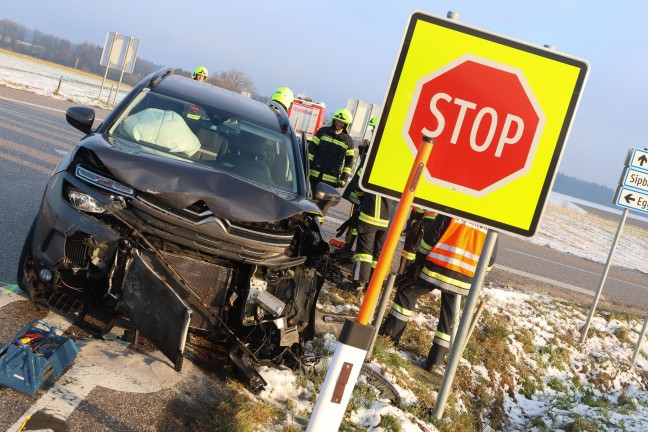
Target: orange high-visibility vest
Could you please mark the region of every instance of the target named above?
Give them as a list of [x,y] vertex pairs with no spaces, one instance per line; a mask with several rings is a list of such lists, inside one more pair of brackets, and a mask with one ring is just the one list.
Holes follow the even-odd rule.
[[431,247],[423,241],[419,250],[429,250],[426,258],[426,262],[420,274],[420,278],[442,289],[462,295],[467,295],[470,288],[485,240],[487,229],[474,223],[453,218],[437,242]]

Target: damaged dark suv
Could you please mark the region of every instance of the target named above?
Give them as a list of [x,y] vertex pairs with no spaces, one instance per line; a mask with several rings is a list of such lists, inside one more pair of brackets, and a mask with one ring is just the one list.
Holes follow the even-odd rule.
[[[330,249],[319,221],[326,209],[340,200],[336,190],[321,183],[312,194],[307,183],[308,159],[304,140],[296,136],[282,107],[266,104],[214,86],[174,74],[170,68],[148,75],[93,131],[94,111],[87,107],[71,107],[66,111],[67,122],[87,134],[57,168],[48,183],[41,206],[26,239],[18,266],[18,284],[33,299],[56,305],[74,300],[83,312],[95,308],[127,319],[180,369],[188,333],[194,330],[222,336],[236,365],[250,377],[250,360],[277,362],[313,335],[314,313]],[[250,382],[260,385],[258,373]]]

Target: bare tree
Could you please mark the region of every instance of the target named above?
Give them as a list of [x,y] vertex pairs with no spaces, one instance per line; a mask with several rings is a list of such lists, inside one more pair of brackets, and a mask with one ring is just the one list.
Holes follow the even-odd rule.
[[[74,44],[69,41],[43,32],[39,30],[28,31],[26,27],[7,19],[0,19],[0,47],[64,65],[77,68],[82,71],[93,73],[99,75],[107,75],[109,79],[118,80],[121,72],[110,67],[107,73],[105,67],[99,64],[102,53],[102,47],[86,42],[79,44]],[[256,89],[252,81],[244,72],[236,69],[215,73],[207,81],[223,88],[239,93],[243,92],[256,93]],[[138,57],[132,74],[123,75],[123,82],[132,85],[136,84],[143,78],[152,72],[163,67]],[[175,73],[186,76],[191,76],[191,72],[176,68]]]
[[26,27],[7,19],[0,20],[0,46],[15,51],[19,51],[19,43],[24,42],[25,36],[27,31]]
[[244,72],[234,69],[227,71],[219,72],[215,78],[208,80],[211,82],[220,87],[239,93],[243,91],[252,93],[256,93],[256,89],[252,81]]
[[99,64],[102,52],[102,48],[98,46],[92,44],[88,42],[84,42],[78,47],[79,57],[78,69],[83,71],[96,73],[99,74],[103,74],[103,70],[99,68]]

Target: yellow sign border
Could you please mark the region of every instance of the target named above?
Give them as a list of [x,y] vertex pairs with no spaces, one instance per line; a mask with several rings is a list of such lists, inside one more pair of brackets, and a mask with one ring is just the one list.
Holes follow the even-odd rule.
[[361,187],[366,190],[396,199],[400,198],[415,155],[403,134],[409,109],[419,80],[463,56],[473,55],[522,71],[546,118],[541,137],[528,172],[480,198],[462,191],[422,181],[419,185],[414,203],[418,206],[449,214],[516,235],[529,237],[535,234],[545,206],[589,71],[589,64],[585,61],[545,48],[529,44],[422,12],[414,12],[410,17],[386,97],[383,111],[370,148],[361,180]]

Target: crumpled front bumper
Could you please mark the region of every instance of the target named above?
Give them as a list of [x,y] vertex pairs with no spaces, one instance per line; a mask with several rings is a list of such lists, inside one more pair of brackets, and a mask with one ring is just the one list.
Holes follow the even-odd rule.
[[117,241],[120,237],[119,233],[92,217],[73,208],[64,197],[65,181],[81,191],[107,203],[107,198],[95,192],[86,184],[67,172],[59,172],[52,177],[47,185],[36,222],[32,246],[32,255],[39,261],[51,267],[55,267],[61,263],[65,255],[65,249],[66,239],[79,232],[90,235],[97,244]]

